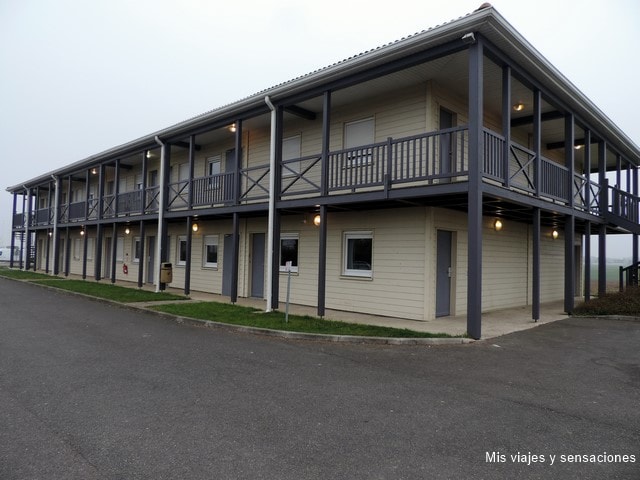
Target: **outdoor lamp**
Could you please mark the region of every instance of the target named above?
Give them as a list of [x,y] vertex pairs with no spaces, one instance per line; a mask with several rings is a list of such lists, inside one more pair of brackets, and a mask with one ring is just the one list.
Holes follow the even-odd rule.
[[315,226],[319,226],[321,223],[321,218],[320,214],[316,214],[313,219],[313,222]]
[[194,233],[198,231],[199,230],[199,226],[198,223],[193,223],[192,226],[192,230]]
[[501,231],[503,227],[503,224],[501,220],[500,219],[496,219],[494,223],[494,229],[497,231]]
[[558,231],[554,229],[552,232],[552,237],[554,240],[558,239],[559,235],[559,232]]

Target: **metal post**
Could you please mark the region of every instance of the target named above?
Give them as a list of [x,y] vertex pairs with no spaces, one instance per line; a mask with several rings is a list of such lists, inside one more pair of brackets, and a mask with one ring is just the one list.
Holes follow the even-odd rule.
[[112,225],[112,233],[111,256],[111,277],[110,279],[112,284],[115,284],[116,280],[116,268],[117,246],[117,224],[114,222]]
[[565,219],[565,281],[564,304],[565,312],[569,314],[573,313],[575,292],[575,256],[574,252],[575,228],[575,217],[572,215],[567,215]]
[[[271,309],[278,309],[279,305],[279,289],[280,271],[279,273],[280,259],[281,227],[281,211],[276,207],[274,212],[273,225],[273,246],[271,276]],[[274,171],[275,180],[274,185],[276,201],[280,200],[280,195],[282,188],[282,152],[284,119],[284,108],[280,105],[276,107],[276,124],[275,173]]]
[[187,207],[190,211],[193,207],[193,181],[194,177],[195,155],[196,148],[195,139],[195,135],[191,135],[189,141],[189,159],[188,188]]
[[238,212],[233,212],[233,225],[232,248],[232,258],[231,287],[230,291],[231,303],[236,303],[238,296],[238,281],[239,259],[239,251],[240,221]]
[[[632,248],[633,250],[632,255],[633,273],[634,283],[637,287],[639,283],[639,272],[638,270],[639,254],[638,250],[639,238],[638,234],[632,234]],[[638,198],[639,190],[639,169],[635,167],[633,177],[633,194]],[[634,217],[633,217],[636,222],[640,221],[640,204],[636,201],[634,208]]]
[[10,268],[14,268],[14,261],[15,239],[15,232],[14,230],[16,226],[15,223],[15,219],[17,214],[16,210],[17,206],[17,197],[18,195],[15,191],[13,194],[13,199],[12,222],[12,227],[11,240],[10,247],[11,245],[10,264]]
[[[51,241],[50,230],[46,229],[48,230],[45,232],[46,238],[46,245],[45,266],[45,273],[49,275],[50,267],[50,246]],[[13,253],[13,249],[12,247],[12,251]]]
[[565,115],[565,165],[568,170],[567,188],[568,202],[568,206],[573,209],[575,205],[574,185],[575,165],[575,127],[573,114],[569,113]]
[[192,217],[188,216],[186,220],[186,254],[185,271],[184,290],[184,294],[188,296],[190,293],[191,262],[192,246],[193,227]]
[[236,155],[236,159],[234,171],[234,186],[233,184],[234,192],[234,204],[238,205],[240,202],[241,188],[241,184],[242,152],[242,145],[243,123],[241,119],[237,119],[236,122],[235,145]]
[[328,195],[329,178],[329,163],[328,165],[329,157],[330,144],[331,100],[331,91],[325,91],[323,99],[323,108],[322,131],[322,148],[321,171],[321,194],[323,197]]
[[318,276],[318,302],[317,313],[319,317],[324,317],[325,313],[326,293],[326,277],[327,243],[328,222],[327,221],[327,205],[320,205],[319,245]]
[[483,44],[479,38],[469,48],[469,170],[468,193],[468,260],[467,313],[467,332],[472,338],[477,339],[481,338],[482,309],[482,222],[483,204],[482,183],[483,147]]
[[26,193],[27,211],[27,215],[26,220],[24,228],[26,243],[26,249],[25,262],[24,269],[28,271],[30,268],[31,244],[31,235],[30,228],[32,220],[32,206],[33,204],[31,194],[31,189],[29,188]]
[[541,157],[542,153],[541,141],[542,119],[541,113],[542,105],[542,98],[540,90],[536,89],[533,93],[534,97],[533,128],[533,149],[535,153],[534,174],[534,186],[536,197],[539,197],[541,192],[542,176],[542,168],[541,170],[542,161]]
[[65,277],[68,277],[70,273],[70,261],[71,245],[70,228],[66,226],[65,239],[65,249],[64,256],[65,254],[64,269],[64,273]]
[[588,302],[591,297],[591,222],[587,221],[585,224],[585,233],[584,237],[585,247],[585,259],[584,266],[585,264],[584,281],[585,282],[584,289],[584,293],[585,301]]
[[138,274],[138,288],[142,288],[144,281],[144,268],[146,256],[145,247],[145,222],[140,220],[140,249],[139,253]]
[[60,177],[54,177],[55,186],[54,205],[53,232],[52,236],[53,240],[53,274],[58,276],[59,270],[59,239],[58,226],[60,217],[61,187],[62,185]]
[[[511,127],[511,116],[512,102],[511,98],[512,94],[511,81],[511,66],[505,65],[502,71],[502,133],[505,139],[502,155],[503,155],[503,168],[504,174],[503,179],[505,188],[510,188],[510,161]],[[534,119],[534,126],[535,124],[535,117]]]
[[104,164],[100,164],[99,168],[98,185],[97,214],[98,222],[96,244],[96,249],[94,257],[95,277],[96,282],[102,280],[102,259],[103,253],[102,249],[103,237],[103,225],[101,221],[103,217],[104,189],[105,168]]
[[84,235],[83,236],[83,255],[82,272],[82,276],[83,280],[85,280],[87,276],[87,264],[88,242],[88,232],[87,228],[83,226]]
[[540,318],[540,288],[541,284],[540,277],[540,243],[541,231],[540,227],[541,215],[540,208],[536,207],[533,210],[533,235],[532,268],[532,318],[536,323]]

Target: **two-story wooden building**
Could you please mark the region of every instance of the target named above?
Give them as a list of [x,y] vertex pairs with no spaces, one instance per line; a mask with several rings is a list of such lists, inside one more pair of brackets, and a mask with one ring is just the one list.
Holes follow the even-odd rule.
[[[174,266],[171,286],[237,297],[263,297],[269,310],[283,301],[281,282],[288,263],[293,272],[291,302],[315,307],[322,317],[326,308],[422,320],[467,313],[469,335],[480,339],[482,311],[531,304],[533,319],[539,318],[540,302],[564,299],[566,312],[571,312],[576,295],[590,295],[589,255],[582,261],[583,246],[590,253],[590,234],[599,234],[600,272],[599,290],[604,292],[606,235],[622,232],[634,234],[634,265],[637,260],[640,229],[638,186],[639,148],[490,6],[485,5],[469,15],[353,57],[236,102],[8,188],[14,196],[13,240],[29,253],[26,267],[61,274],[161,285],[161,266],[168,261]],[[617,180],[608,183],[606,172]]]

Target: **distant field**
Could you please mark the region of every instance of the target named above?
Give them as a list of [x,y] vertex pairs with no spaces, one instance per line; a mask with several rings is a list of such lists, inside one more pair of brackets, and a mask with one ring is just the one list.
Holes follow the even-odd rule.
[[[619,287],[619,265],[608,264],[606,267],[607,291],[618,291]],[[591,265],[591,278],[592,292],[597,292],[598,284],[598,267],[597,263]]]

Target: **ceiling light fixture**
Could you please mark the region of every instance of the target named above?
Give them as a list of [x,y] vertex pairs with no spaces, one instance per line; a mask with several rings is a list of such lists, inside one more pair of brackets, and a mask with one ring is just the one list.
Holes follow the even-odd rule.
[[524,110],[525,106],[524,103],[520,102],[517,103],[513,105],[513,107],[514,110],[519,112],[520,111]]

